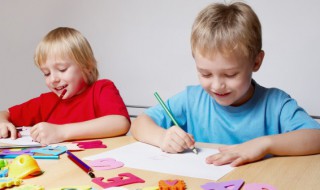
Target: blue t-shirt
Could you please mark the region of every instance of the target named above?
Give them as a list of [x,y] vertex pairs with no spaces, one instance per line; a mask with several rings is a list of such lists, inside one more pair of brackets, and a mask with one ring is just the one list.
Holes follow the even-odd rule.
[[[275,88],[265,88],[252,81],[255,88],[253,97],[243,105],[235,107],[231,106],[222,106],[217,103],[200,85],[196,86],[189,86],[183,91],[167,100],[165,103],[177,121],[181,128],[194,136],[196,142],[227,144],[238,144],[259,137],[269,135],[279,134],[300,129],[320,129],[320,124],[309,116],[304,109],[298,106],[296,101],[283,91]],[[152,118],[155,123],[166,129],[174,125],[174,124],[159,104],[146,110],[145,113]]]

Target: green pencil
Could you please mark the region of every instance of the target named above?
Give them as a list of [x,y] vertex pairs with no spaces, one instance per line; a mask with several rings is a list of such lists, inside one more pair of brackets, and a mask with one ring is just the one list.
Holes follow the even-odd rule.
[[[171,119],[176,126],[180,127],[176,120],[173,116],[170,111],[161,98],[157,92],[155,92],[154,95],[167,114]],[[194,153],[197,154],[198,154],[198,152],[196,148],[194,147],[192,148],[191,148]]]

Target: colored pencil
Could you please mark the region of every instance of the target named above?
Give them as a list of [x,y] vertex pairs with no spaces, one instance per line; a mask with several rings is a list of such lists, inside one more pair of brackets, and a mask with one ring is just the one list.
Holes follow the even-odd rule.
[[67,90],[65,88],[61,94],[60,93],[59,99],[49,113],[47,117],[44,121],[47,122],[49,119],[51,115],[56,108],[57,106],[60,102],[65,94],[66,94]]
[[67,150],[66,153],[67,153],[69,158],[77,165],[87,173],[88,173],[88,174],[91,178],[95,178],[95,176],[93,172],[92,168],[85,163],[72,153],[71,152]]
[[[161,98],[157,92],[155,92],[154,95],[160,104],[167,114],[171,119],[176,126],[180,127],[176,120],[173,116],[169,109],[168,108],[165,104],[163,100]],[[198,154],[198,152],[196,148],[195,147],[191,147],[193,148],[189,148],[196,154]]]
[[[59,159],[59,156],[57,155],[32,155],[33,158],[38,159]],[[16,154],[10,154],[8,155],[0,155],[0,158],[3,159],[13,159],[17,157],[18,156],[20,155]]]

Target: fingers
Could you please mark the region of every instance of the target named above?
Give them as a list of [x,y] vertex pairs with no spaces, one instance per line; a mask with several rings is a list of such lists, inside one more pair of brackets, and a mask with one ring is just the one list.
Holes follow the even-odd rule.
[[191,149],[195,148],[194,147],[195,141],[193,135],[192,135],[188,133],[187,135],[189,136],[188,141],[186,142],[188,147]]
[[194,143],[195,143],[194,139],[192,135],[185,132],[185,131],[178,127],[177,126],[175,131],[177,135],[176,141],[177,140],[178,141],[180,146],[181,146],[185,149],[192,148],[194,147]]
[[38,124],[34,125],[32,128],[31,126],[30,133],[31,138],[32,137],[37,133],[38,127],[37,128]]
[[38,128],[36,124],[35,126],[32,127],[30,131],[30,135],[33,140],[33,141],[38,142],[40,142],[41,141]]
[[234,167],[242,165],[247,163],[249,162],[241,157],[238,158],[234,160],[234,161],[229,164],[233,167]]
[[226,153],[228,154],[223,153],[219,153],[214,155],[213,155],[206,158],[206,163],[211,164],[217,165],[218,166],[222,165],[229,164],[234,161],[234,160],[238,158],[238,155],[233,153]]
[[180,138],[180,137],[176,132],[172,130],[168,130],[166,136],[164,140],[164,145],[162,149],[164,151],[170,153],[176,153],[181,152],[188,148],[184,142],[182,138]]
[[12,139],[16,139],[17,137],[17,132],[15,126],[11,123],[5,123],[0,129],[0,138],[6,138],[11,137]]
[[12,139],[14,139],[18,138],[18,132],[15,126],[14,126],[11,122],[8,126],[9,131]]
[[166,134],[164,138],[164,142],[163,145],[161,149],[166,152],[173,153],[181,152],[185,150],[193,147],[195,142],[194,141],[193,136],[187,133],[180,128],[176,126],[174,126],[172,127],[166,131]]
[[221,153],[217,153],[219,154],[212,155],[206,158],[206,163],[211,164],[213,164],[217,166],[228,164],[233,167],[239,166],[247,163],[251,161],[246,156],[233,152],[223,152]]
[[53,129],[56,127],[52,126],[51,126],[47,123],[42,122],[33,126],[30,131],[30,136],[32,137],[33,141],[41,143],[42,146],[48,145],[52,143],[61,142],[57,140],[56,141],[55,133],[56,133]]
[[49,143],[48,143],[46,138],[42,138],[40,133],[39,130],[34,130],[32,134],[30,133],[31,138],[32,136],[33,141],[38,142],[43,146],[49,145]]
[[9,136],[10,135],[7,127],[2,127],[0,130],[1,139],[2,138],[8,138]]

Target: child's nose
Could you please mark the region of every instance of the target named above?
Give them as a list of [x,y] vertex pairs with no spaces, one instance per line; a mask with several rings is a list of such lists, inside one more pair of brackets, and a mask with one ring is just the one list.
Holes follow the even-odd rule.
[[59,82],[60,81],[60,77],[56,75],[52,74],[51,77],[51,82],[54,83]]
[[225,88],[226,87],[225,82],[222,78],[218,77],[214,77],[212,81],[211,82],[211,89],[215,91],[219,91]]

